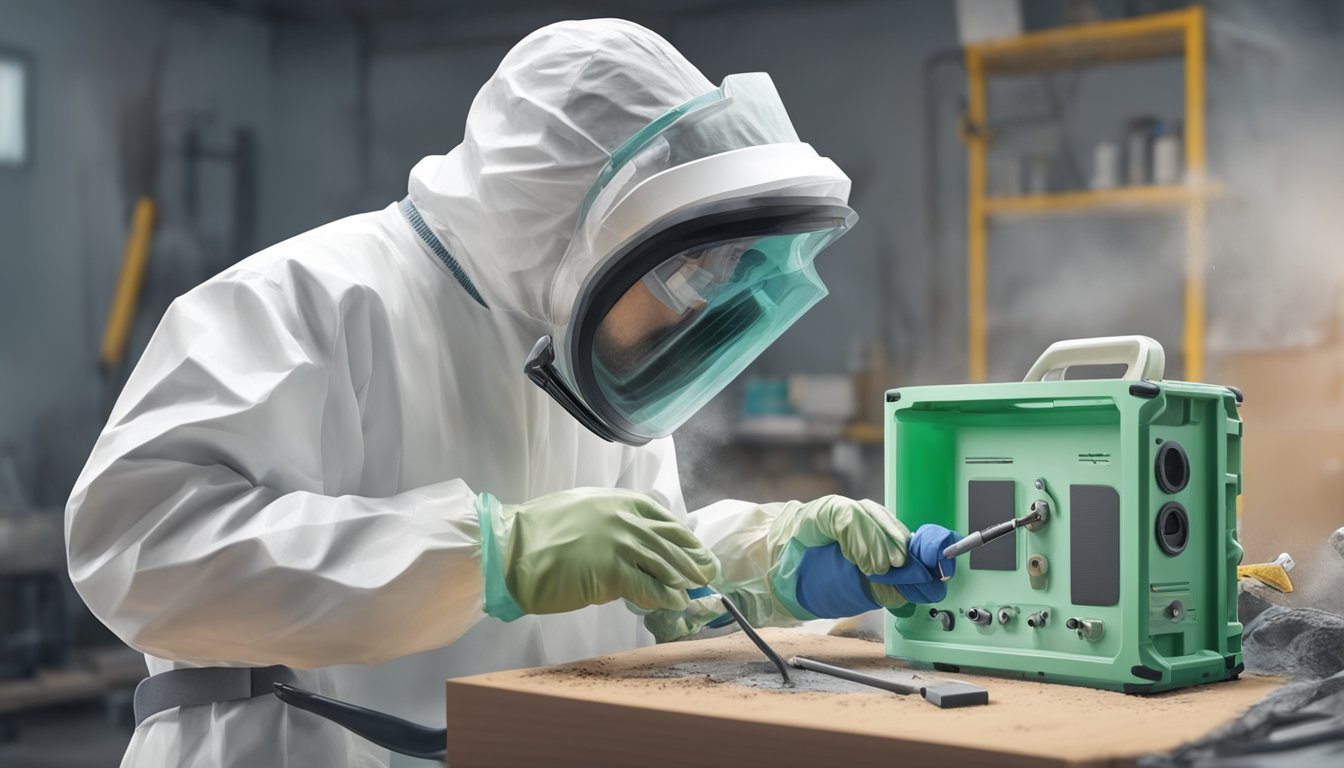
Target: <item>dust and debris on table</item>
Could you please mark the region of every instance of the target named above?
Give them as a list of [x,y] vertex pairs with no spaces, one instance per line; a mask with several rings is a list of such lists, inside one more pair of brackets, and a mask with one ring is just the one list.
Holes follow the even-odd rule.
[[[649,677],[657,677],[702,679],[714,684],[728,683],[754,688],[803,693],[880,693],[879,689],[812,671],[790,668],[790,683],[785,686],[777,669],[769,661],[747,662],[707,659],[675,664],[647,670]],[[902,672],[873,669],[864,669],[866,674],[893,681],[906,682],[919,679],[918,675]]]
[[[709,653],[699,658],[664,664],[648,663],[633,665],[623,664],[616,668],[600,657],[558,669],[543,669],[529,673],[528,677],[543,676],[571,685],[600,684],[611,679],[665,681],[670,685],[701,687],[738,686],[744,688],[799,694],[809,693],[895,695],[872,687],[807,670],[790,668],[790,683],[786,685],[772,663],[764,659],[745,661],[739,656],[719,653]],[[888,669],[866,666],[862,671],[873,676],[894,681],[909,682],[932,679],[907,669]]]

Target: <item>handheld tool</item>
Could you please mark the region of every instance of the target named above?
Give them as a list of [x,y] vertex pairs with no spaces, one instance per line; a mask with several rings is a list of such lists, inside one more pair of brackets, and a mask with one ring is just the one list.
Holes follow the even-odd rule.
[[1038,531],[1049,521],[1053,498],[1044,478],[1039,478],[1034,481],[1034,487],[1046,498],[1039,498],[1032,503],[1026,515],[989,526],[979,531],[970,534],[959,541],[945,548],[942,554],[944,558],[953,558],[970,551],[977,549],[1022,527],[1032,531]]
[[732,616],[742,630],[748,637],[776,667],[780,673],[786,686],[791,684],[788,668],[783,659],[774,649],[765,642],[750,624],[738,608],[725,596],[721,596],[723,606]]
[[972,533],[944,549],[942,556],[946,558],[953,558],[981,547],[1022,527],[1027,527],[1032,530],[1037,530],[1048,519],[1049,505],[1042,500],[1033,504],[1030,510],[1026,515],[989,526],[979,531]]
[[790,664],[795,667],[817,672],[853,682],[885,690],[902,695],[920,694],[929,702],[941,708],[949,708],[988,704],[988,693],[986,689],[964,682],[938,680],[924,686],[890,680],[805,658],[795,656],[790,659]]

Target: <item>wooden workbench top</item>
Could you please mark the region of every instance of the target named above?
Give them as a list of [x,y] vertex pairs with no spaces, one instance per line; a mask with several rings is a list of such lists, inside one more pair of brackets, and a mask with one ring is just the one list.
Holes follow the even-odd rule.
[[[968,681],[989,689],[990,705],[942,710],[921,699],[843,684],[853,690],[825,692],[776,688],[768,676],[762,655],[742,634],[657,646],[570,664],[453,679],[447,682],[448,755],[451,766],[494,765],[832,765],[918,765],[924,759],[942,766],[1130,765],[1141,754],[1167,751],[1230,720],[1282,683],[1279,679],[1245,674],[1240,680],[1145,696],[1002,678],[910,671],[885,657],[882,644],[785,630],[766,630],[761,633],[783,656],[798,655],[857,669]],[[747,673],[739,680],[712,670],[733,670],[739,662]],[[816,674],[791,669],[798,676]]]

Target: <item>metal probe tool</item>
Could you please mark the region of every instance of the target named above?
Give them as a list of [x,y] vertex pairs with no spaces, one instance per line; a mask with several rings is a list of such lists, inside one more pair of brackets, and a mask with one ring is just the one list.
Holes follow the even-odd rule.
[[792,684],[788,672],[788,666],[783,659],[769,644],[765,642],[750,624],[741,612],[727,596],[720,595],[723,606],[734,619],[742,630],[748,637],[776,667],[780,673],[786,686]]
[[943,550],[942,557],[951,559],[970,551],[977,549],[1022,527],[1026,527],[1030,530],[1039,530],[1048,520],[1051,510],[1052,500],[1044,478],[1035,480],[1035,488],[1047,497],[1038,499],[1031,504],[1029,512],[1021,517],[997,523],[970,534]]
[[949,708],[988,704],[988,690],[965,682],[937,680],[927,685],[898,682],[827,664],[807,658],[794,656],[790,660],[790,664],[795,667],[821,673],[853,682],[878,688],[902,695],[920,694],[929,702],[941,708]]
[[1037,512],[1032,512],[1022,517],[1001,522],[972,533],[944,549],[942,556],[946,558],[954,558],[965,553],[979,548],[1014,531],[1018,528],[1040,520]]
[[[1037,477],[1035,487],[1047,498],[1037,499],[1031,503],[1031,510],[1022,516],[981,529],[942,550],[942,556],[950,560],[971,550],[975,550],[1022,527],[1028,530],[1037,531],[1050,519],[1050,508],[1054,502],[1054,496],[1051,496],[1044,477]],[[944,582],[949,580],[942,571],[942,562],[938,563],[938,575]]]

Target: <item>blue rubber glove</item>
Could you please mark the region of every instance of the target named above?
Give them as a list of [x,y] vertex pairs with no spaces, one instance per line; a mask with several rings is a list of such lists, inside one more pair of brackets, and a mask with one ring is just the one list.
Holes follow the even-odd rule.
[[940,563],[942,573],[950,578],[955,572],[955,559],[942,557],[942,551],[962,537],[955,532],[936,524],[924,524],[915,531],[908,544],[908,560],[902,567],[890,569],[886,574],[868,576],[875,583],[895,585],[903,597],[912,603],[929,604],[940,602],[946,597],[947,589],[939,574]]
[[803,553],[798,570],[796,598],[802,607],[818,618],[839,618],[853,616],[883,607],[874,597],[868,579],[857,566],[845,559],[837,543],[808,548]]

